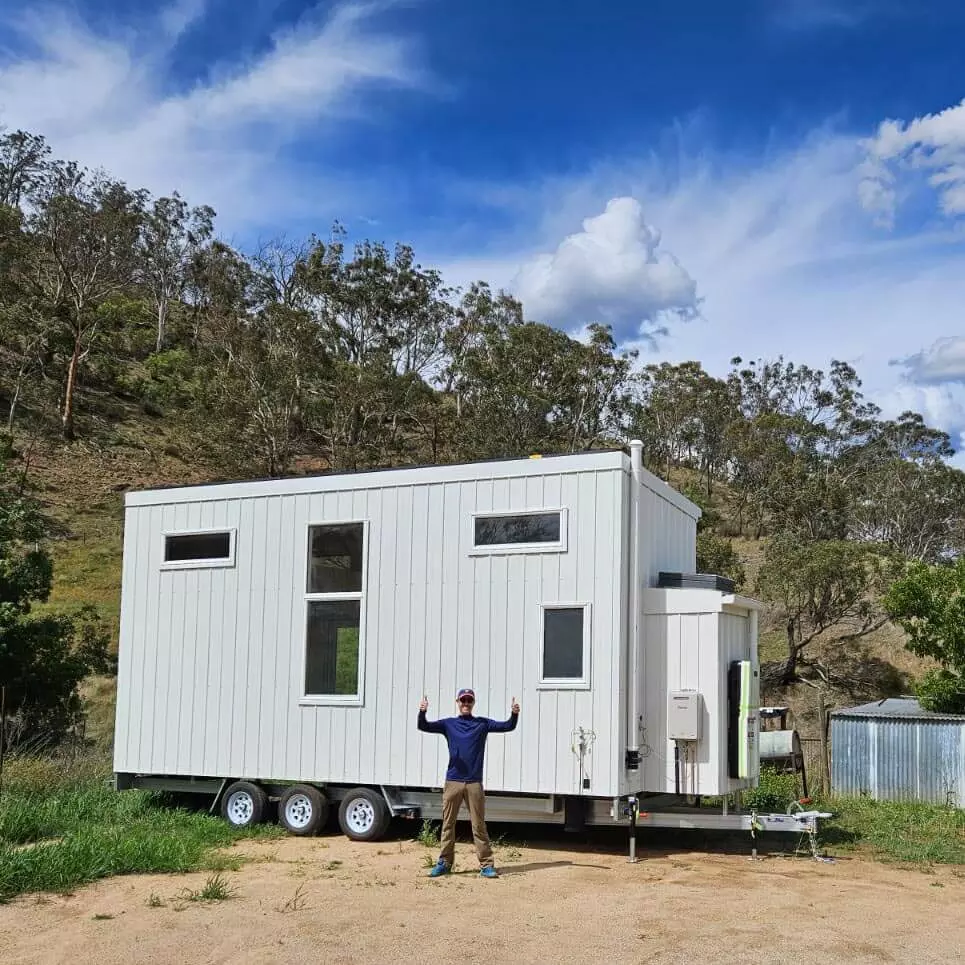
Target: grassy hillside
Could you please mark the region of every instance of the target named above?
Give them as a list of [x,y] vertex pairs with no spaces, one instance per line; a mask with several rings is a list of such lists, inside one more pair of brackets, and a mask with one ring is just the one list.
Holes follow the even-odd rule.
[[[204,481],[212,475],[185,458],[191,444],[172,428],[145,415],[139,408],[118,406],[97,427],[92,439],[71,443],[18,441],[18,450],[47,514],[56,523],[57,537],[52,548],[55,565],[54,590],[47,609],[71,610],[85,604],[95,604],[110,624],[116,646],[120,601],[123,499],[127,489]],[[909,677],[921,671],[922,663],[904,648],[902,634],[890,626],[868,637],[848,658],[848,677],[858,683],[847,692],[830,694],[832,705],[846,706],[857,701],[909,690]],[[111,744],[113,724],[114,680],[92,679],[83,687],[89,710],[88,734],[106,748]],[[817,737],[816,690],[800,684],[783,692],[763,694],[764,701],[791,705],[796,725],[805,737]],[[747,572],[747,593],[752,590],[763,552],[762,542],[738,537],[733,541]],[[766,616],[761,625],[761,660],[777,660],[783,655],[782,629],[771,625]],[[715,499],[715,507],[727,521],[726,492]],[[304,460],[299,469],[309,471],[321,468]],[[686,480],[674,478],[674,484],[681,487]]]

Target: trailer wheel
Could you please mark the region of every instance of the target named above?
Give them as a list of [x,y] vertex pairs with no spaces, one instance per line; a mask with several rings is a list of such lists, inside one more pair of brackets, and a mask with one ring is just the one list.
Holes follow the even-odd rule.
[[248,781],[235,781],[226,789],[221,801],[221,814],[228,823],[237,828],[248,828],[264,821],[268,804],[267,795],[261,787]]
[[326,797],[316,788],[309,785],[293,785],[287,789],[279,800],[278,809],[279,823],[290,833],[297,836],[313,836],[326,825],[329,814],[329,803]]
[[356,788],[346,794],[341,803],[338,816],[341,829],[346,836],[355,841],[372,841],[380,839],[385,833],[391,820],[391,814],[382,796],[371,790],[364,788]]

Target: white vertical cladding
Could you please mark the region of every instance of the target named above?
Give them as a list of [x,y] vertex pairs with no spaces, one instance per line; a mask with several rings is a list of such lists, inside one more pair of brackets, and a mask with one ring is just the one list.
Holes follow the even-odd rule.
[[[587,761],[591,796],[618,793],[626,702],[621,659],[625,652],[624,580],[626,548],[625,470],[611,466],[604,469],[539,475],[232,498],[222,490],[216,499],[130,507],[127,512],[115,764],[118,771],[439,786],[445,773],[445,740],[416,730],[417,705],[423,693],[430,697],[430,717],[452,714],[457,687],[476,687],[479,714],[505,720],[515,695],[524,707],[518,731],[488,739],[486,782],[492,790],[580,793],[578,761],[571,749],[572,734],[579,726],[595,736]],[[349,519],[367,523],[362,642],[362,706],[303,705],[308,525]],[[539,689],[542,603],[589,603],[591,625],[590,690]],[[568,536],[566,552],[471,555],[472,512],[566,507]],[[162,570],[164,531],[221,528],[236,530],[234,565],[180,570]]]
[[714,591],[658,590],[648,593],[646,600],[644,664],[645,682],[646,757],[644,771],[644,790],[655,793],[672,793],[675,789],[674,744],[667,738],[667,709],[669,692],[676,690],[698,691],[702,699],[701,730],[697,758],[695,788],[689,782],[689,770],[681,763],[681,792],[708,795],[727,793],[750,782],[730,780],[727,771],[727,671],[731,661],[753,658],[749,613],[742,607],[724,606],[722,595]]
[[[641,476],[640,499],[641,503],[640,522],[644,532],[640,579],[642,588],[655,587],[661,571],[678,572],[694,572],[696,568],[696,519],[681,507],[683,500],[652,474],[643,469]],[[662,744],[654,744],[654,721],[661,721],[660,741],[664,741],[666,733],[667,675],[667,627],[646,616],[642,593],[639,602],[642,611],[642,650],[637,685],[637,713],[643,716],[645,730],[642,736],[640,769],[636,772],[624,773],[620,793],[636,793],[652,789],[653,782],[659,780],[658,771],[668,763],[661,758],[660,769],[655,764],[653,756],[664,753]],[[670,767],[672,792],[673,762],[671,745]]]
[[717,653],[717,614],[711,613],[646,614],[645,672],[646,676],[645,708],[647,755],[644,775],[645,791],[673,793],[675,786],[674,744],[667,737],[667,714],[669,693],[676,690],[695,690],[701,694],[702,704],[697,758],[694,770],[696,785],[691,783],[691,768],[685,764],[681,751],[681,794],[717,794],[721,747],[726,767],[726,746],[721,743],[721,728],[726,726],[720,716],[720,700],[727,692],[720,689],[720,663]]
[[645,485],[643,489],[643,524],[645,528],[644,586],[655,586],[661,571],[693,573],[696,569],[696,519],[679,508],[665,495]]
[[140,760],[139,749],[145,745],[141,738],[145,721],[144,706],[144,662],[140,657],[146,650],[144,638],[147,622],[143,617],[142,608],[150,606],[152,585],[147,578],[149,562],[145,554],[138,551],[141,541],[142,526],[146,532],[150,510],[126,509],[124,519],[121,603],[120,615],[117,688],[115,711],[115,736],[113,752],[113,764],[115,772],[130,771],[132,761]]

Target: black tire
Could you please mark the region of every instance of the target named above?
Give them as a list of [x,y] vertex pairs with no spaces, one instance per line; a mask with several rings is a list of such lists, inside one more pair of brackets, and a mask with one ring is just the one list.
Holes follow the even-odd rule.
[[297,836],[314,836],[326,825],[330,811],[329,801],[321,791],[313,786],[299,784],[288,787],[278,802],[278,822],[291,834]]
[[366,788],[355,788],[347,793],[341,801],[338,816],[340,828],[347,837],[355,841],[375,841],[381,839],[387,831],[391,821],[391,814],[383,797],[378,793]]
[[241,829],[262,823],[265,819],[268,806],[268,799],[264,790],[256,784],[246,781],[235,781],[226,788],[222,797],[220,810],[223,818],[233,827]]

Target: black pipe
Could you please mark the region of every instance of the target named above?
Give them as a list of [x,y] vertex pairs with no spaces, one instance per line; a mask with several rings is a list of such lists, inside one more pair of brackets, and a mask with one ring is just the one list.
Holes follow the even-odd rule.
[[675,741],[674,759],[675,763],[675,792],[678,797],[680,794],[680,767],[679,742]]

